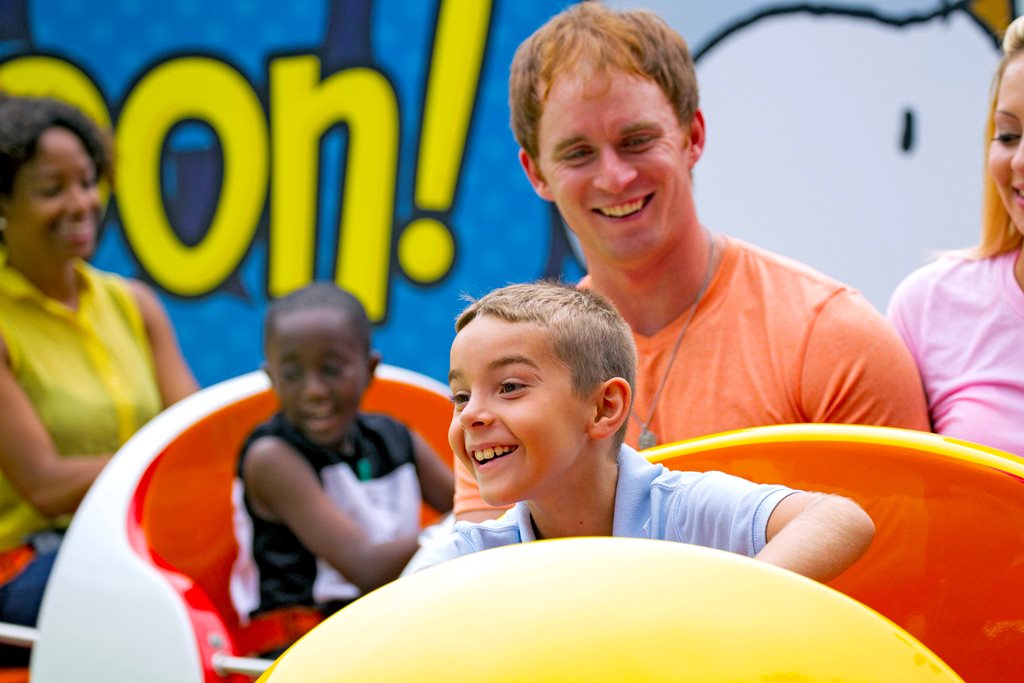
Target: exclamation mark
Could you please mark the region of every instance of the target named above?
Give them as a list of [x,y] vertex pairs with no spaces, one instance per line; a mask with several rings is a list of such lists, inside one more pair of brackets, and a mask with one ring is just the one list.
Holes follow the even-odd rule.
[[444,220],[452,208],[488,34],[493,0],[440,0],[421,128],[414,201],[421,216],[411,221],[402,232],[398,245],[399,264],[410,279],[422,283],[435,282],[447,273],[454,259],[454,240],[450,229]]

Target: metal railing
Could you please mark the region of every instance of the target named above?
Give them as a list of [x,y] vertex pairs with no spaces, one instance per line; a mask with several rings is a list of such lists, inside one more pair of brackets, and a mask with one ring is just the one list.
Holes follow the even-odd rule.
[[258,658],[233,656],[220,653],[215,653],[212,658],[212,666],[219,675],[236,674],[242,674],[255,678],[263,674],[272,664],[273,660]]
[[31,648],[39,641],[39,633],[38,629],[21,625],[3,622],[0,622],[0,642],[9,645],[27,648]]

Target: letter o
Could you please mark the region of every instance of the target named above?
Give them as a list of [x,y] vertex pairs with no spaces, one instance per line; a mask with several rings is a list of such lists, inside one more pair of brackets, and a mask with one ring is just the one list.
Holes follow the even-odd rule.
[[[249,247],[258,224],[267,189],[268,167],[268,140],[266,119],[262,106],[246,79],[230,66],[211,58],[187,57],[167,62],[150,71],[133,89],[124,105],[117,127],[118,171],[117,199],[125,235],[145,271],[166,291],[185,296],[198,296],[216,289],[237,267]],[[176,122],[196,118],[209,124],[218,136],[223,150],[224,167],[221,194],[211,224],[200,243],[191,248],[180,241],[170,225],[161,199],[161,151],[164,139]]]

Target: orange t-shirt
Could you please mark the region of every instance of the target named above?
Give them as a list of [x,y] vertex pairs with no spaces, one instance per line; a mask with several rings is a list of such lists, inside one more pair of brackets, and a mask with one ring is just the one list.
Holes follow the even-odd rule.
[[[807,422],[866,424],[929,430],[927,406],[919,376],[910,354],[883,316],[859,293],[798,262],[776,255],[734,238],[725,238],[722,260],[684,336],[649,426],[660,444],[746,427]],[[641,421],[651,415],[652,399],[665,373],[679,332],[690,313],[686,311],[651,338],[634,334],[639,359],[633,412]],[[472,474],[458,466],[454,513],[491,509],[480,497]],[[631,417],[626,442],[636,447],[640,429],[638,420]]]

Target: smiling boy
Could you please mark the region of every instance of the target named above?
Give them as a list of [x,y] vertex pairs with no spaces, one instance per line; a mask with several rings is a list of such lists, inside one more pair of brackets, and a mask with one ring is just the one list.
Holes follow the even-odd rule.
[[636,356],[631,329],[607,300],[595,292],[548,282],[504,286],[473,303],[458,316],[449,377],[454,409],[448,437],[456,457],[474,474],[485,501],[492,505],[516,504],[505,516],[479,524],[459,522],[451,536],[425,552],[416,565],[421,568],[468,553],[514,543],[571,536],[623,536],[687,542],[745,554],[823,581],[838,575],[865,551],[875,531],[871,520],[856,503],[841,497],[758,484],[721,473],[674,472],[648,461],[623,442],[631,404]]
[[315,283],[270,303],[265,323],[266,368],[281,411],[251,434],[241,452],[235,493],[236,523],[240,552],[232,576],[232,598],[243,622],[253,619],[248,627],[254,651],[274,655],[326,616],[365,593],[396,578],[418,546],[421,499],[441,511],[450,510],[453,491],[452,473],[422,438],[388,416],[361,412],[358,408],[381,357],[371,347],[371,325],[358,299],[331,283]]

